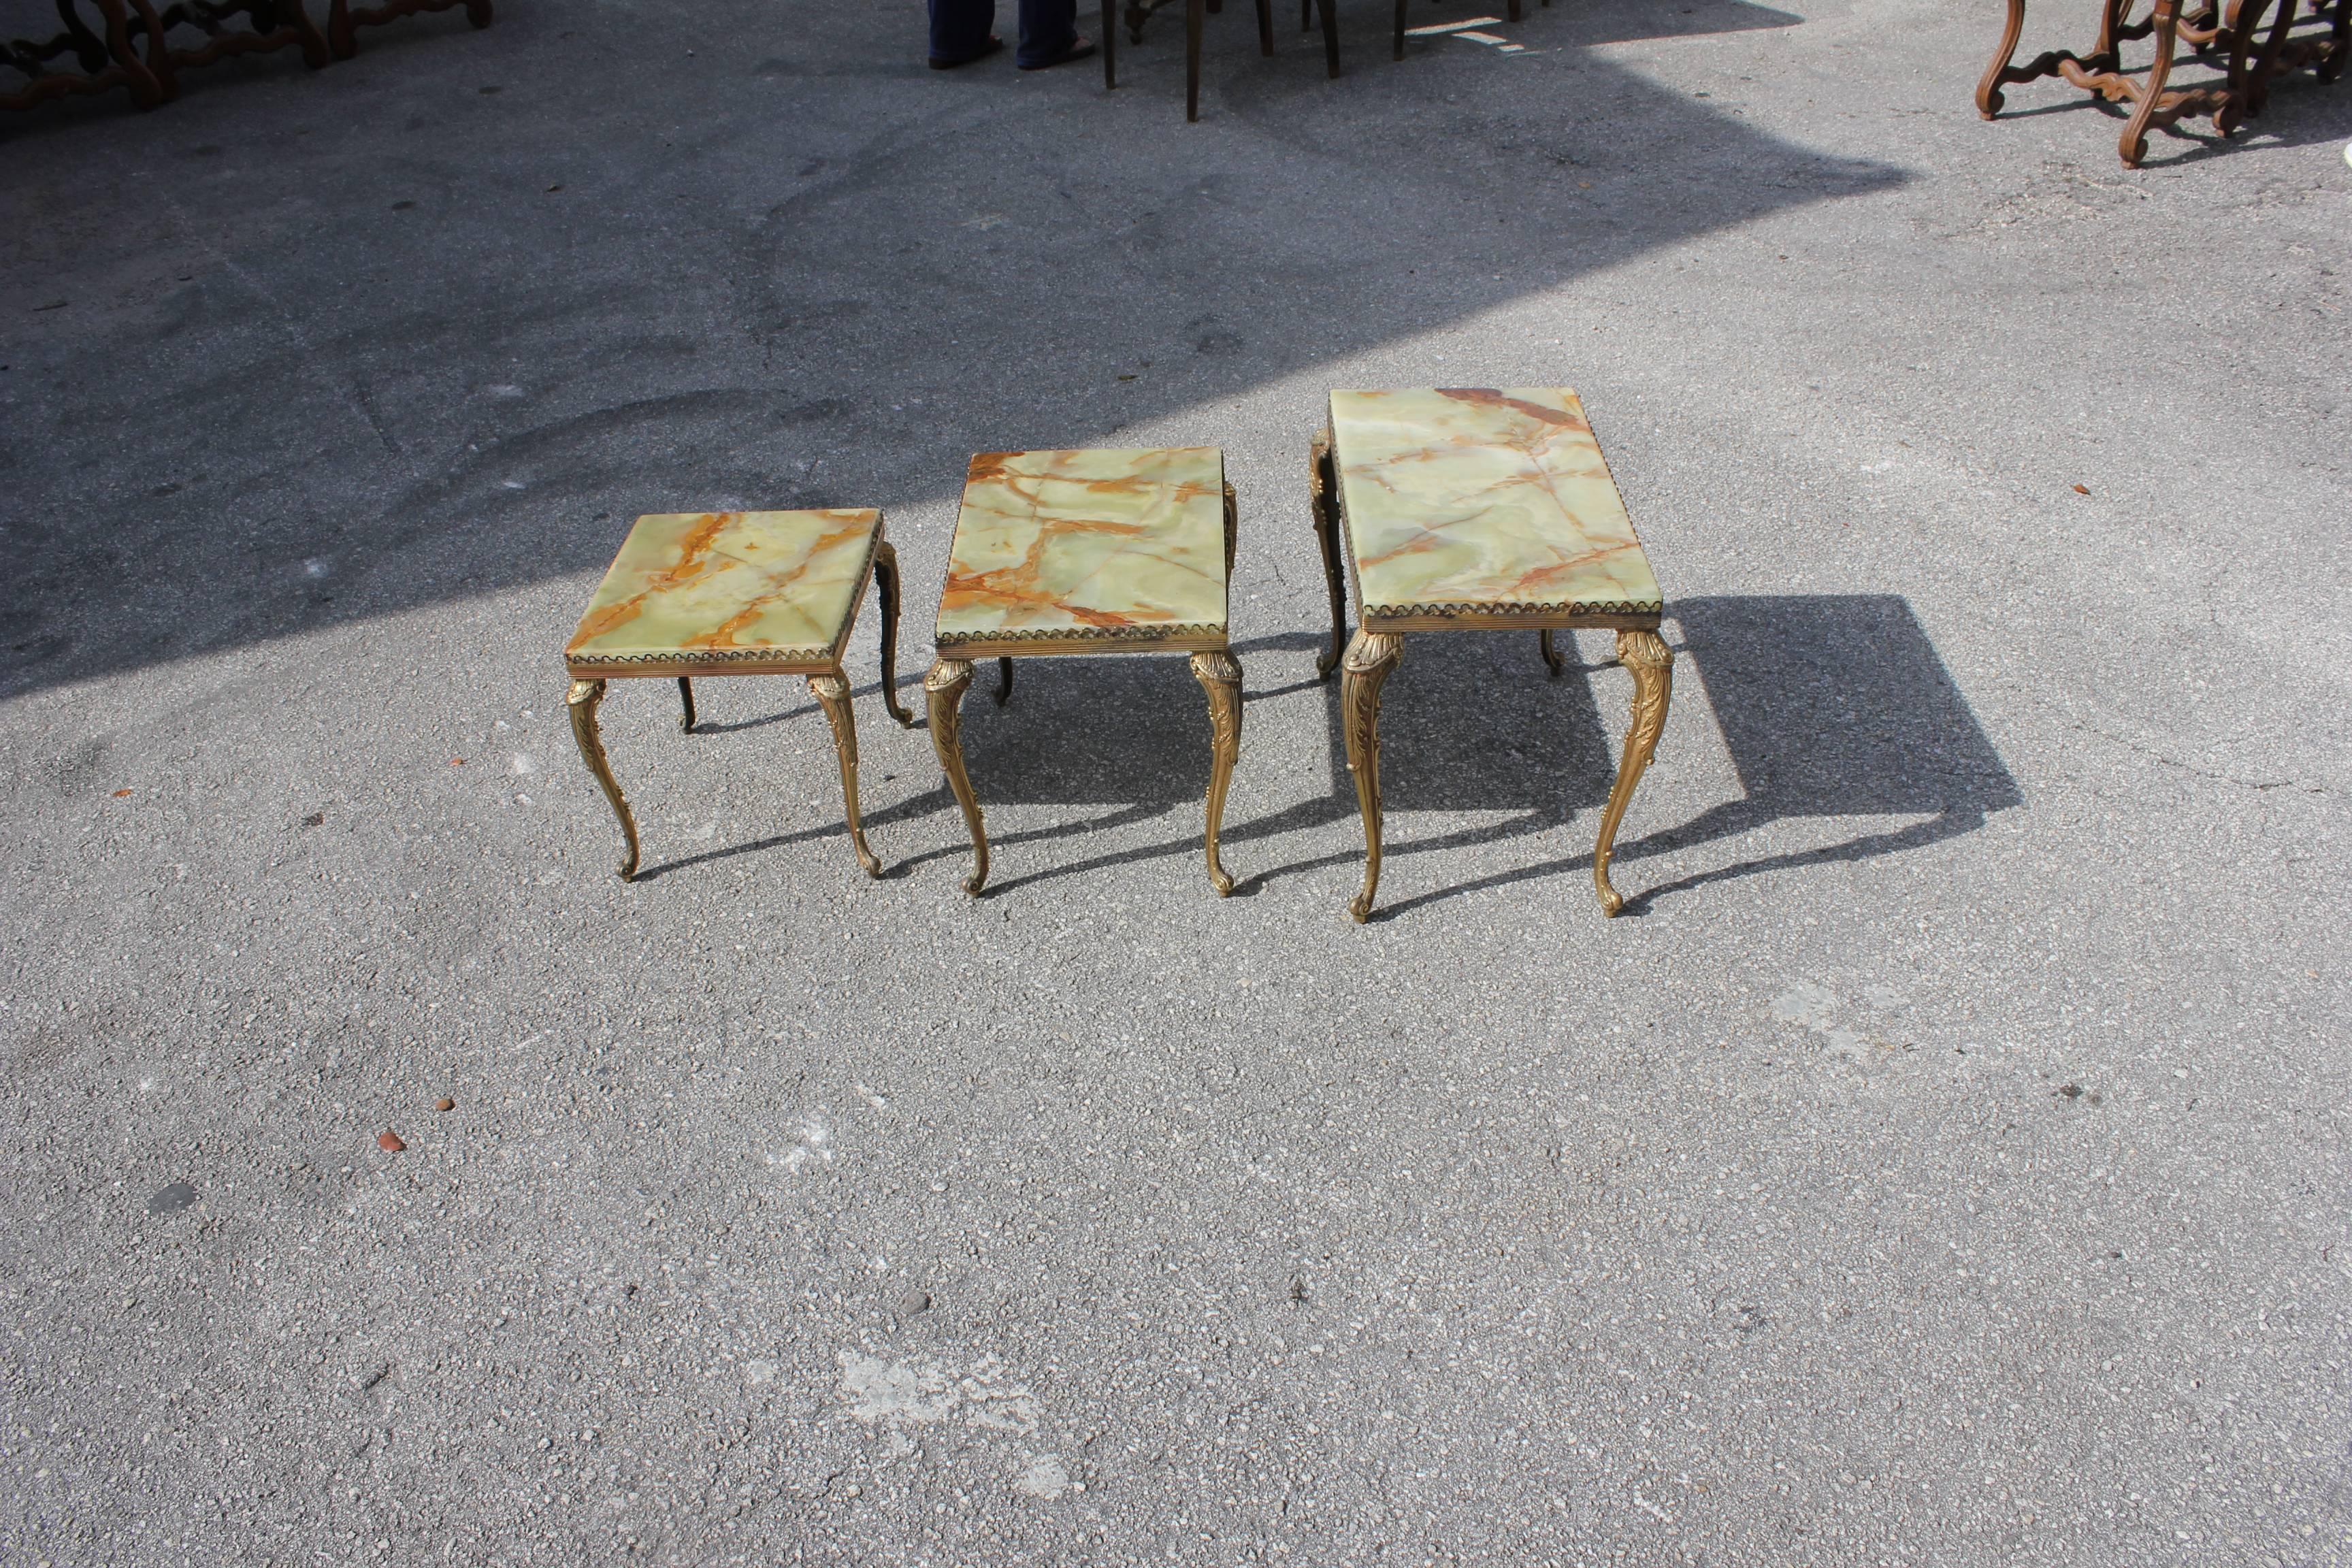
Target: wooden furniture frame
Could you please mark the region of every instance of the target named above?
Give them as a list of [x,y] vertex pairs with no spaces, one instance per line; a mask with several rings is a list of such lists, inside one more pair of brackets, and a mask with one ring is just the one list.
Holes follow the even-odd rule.
[[[2226,137],[2265,107],[2273,82],[2281,72],[2310,68],[2325,81],[2340,77],[2352,47],[2352,0],[2310,0],[2308,16],[2323,24],[2323,31],[2297,37],[2292,31],[2304,14],[2304,0],[2230,0],[2225,12],[2205,5],[2184,14],[2180,0],[2153,0],[2149,13],[2137,23],[2128,19],[2134,0],[2101,0],[2099,29],[2090,51],[2047,50],[2021,67],[2011,64],[2026,21],[2026,0],[2010,0],[2000,42],[1976,90],[1975,102],[1982,117],[1992,120],[2006,103],[2002,88],[2054,75],[2105,100],[2134,106],[2117,141],[2124,165],[2137,168],[2145,157],[2148,132],[2189,118],[2210,114],[2216,132]],[[2225,56],[2225,76],[2222,83],[2175,89],[2168,84],[2182,41],[2198,53]],[[2124,72],[2121,45],[2154,35],[2154,59],[2144,80]],[[2266,10],[2272,13],[2267,35],[2262,29]]]
[[[1222,0],[1186,0],[1186,117],[1188,123],[1198,121],[1204,15],[1222,12]],[[1328,76],[1333,79],[1340,75],[1339,58],[1334,0],[1302,0],[1302,15],[1319,6],[1322,17]],[[1102,0],[1101,26],[1106,89],[1116,89],[1116,41],[1118,0]],[[1125,20],[1131,43],[1140,44],[1144,24],[1154,12],[1176,0],[1125,0]],[[1274,52],[1272,0],[1255,0],[1262,56],[1271,57]]]
[[[27,79],[20,90],[0,94],[0,110],[29,109],[53,98],[126,89],[138,108],[150,110],[178,96],[178,72],[239,55],[295,48],[312,69],[357,54],[356,28],[384,25],[405,16],[463,6],[476,28],[488,27],[493,17],[493,0],[389,0],[373,7],[331,0],[328,28],[322,34],[300,0],[175,0],[159,11],[152,0],[88,0],[100,24],[94,29],[79,13],[83,0],[55,0],[64,31],[47,40],[16,39],[0,43],[0,66],[11,67]],[[171,36],[185,28],[203,35],[202,43],[177,44]],[[71,53],[79,70],[56,69],[50,62]]]

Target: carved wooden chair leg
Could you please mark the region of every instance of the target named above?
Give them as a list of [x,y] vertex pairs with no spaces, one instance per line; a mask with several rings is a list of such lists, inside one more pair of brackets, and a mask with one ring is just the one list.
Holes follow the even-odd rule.
[[575,741],[586,764],[607,797],[624,833],[627,853],[618,871],[623,881],[634,880],[639,863],[639,837],[631,809],[613,773],[600,733],[598,710],[606,689],[605,680],[573,680],[568,691],[567,703]]
[[1595,889],[1605,914],[1613,917],[1625,902],[1611,883],[1609,872],[1616,835],[1634,791],[1653,758],[1671,699],[1672,651],[1655,631],[1621,630],[1617,636],[1617,657],[1633,679],[1632,718],[1623,745],[1620,768],[1600,825],[1593,862]]
[[2148,128],[2161,105],[2176,47],[2179,0],[2157,0],[2155,17],[2156,55],[2147,75],[2143,80],[2135,110],[2119,137],[2118,152],[2126,167],[2137,168],[2145,155]]
[[1212,772],[1205,802],[1205,843],[1208,875],[1219,897],[1230,896],[1235,882],[1221,865],[1221,822],[1233,771],[1237,759],[1242,719],[1242,671],[1237,660],[1227,651],[1197,652],[1191,657],[1191,668],[1207,695],[1213,729]]
[[677,679],[682,707],[681,730],[682,733],[692,734],[697,723],[697,710],[690,678],[680,676]]
[[862,826],[857,786],[857,752],[854,716],[848,683],[837,670],[808,677],[809,689],[822,706],[830,723],[838,759],[848,832],[859,864],[869,877],[879,878],[882,865],[868,845]]
[[1331,437],[1328,427],[1316,437],[1310,451],[1310,510],[1321,548],[1332,621],[1331,640],[1328,650],[1317,657],[1318,679],[1327,679],[1340,661],[1347,644],[1346,602],[1339,544],[1336,474],[1333,464]]
[[962,883],[967,894],[977,895],[986,884],[989,867],[988,847],[982,816],[964,763],[960,741],[960,704],[972,679],[972,666],[968,660],[940,658],[933,665],[924,679],[930,734],[935,752],[966,820],[974,852],[974,866]]
[[1995,117],[2005,104],[2005,98],[2000,89],[2021,38],[2026,14],[2025,0],[2007,0],[2007,16],[2001,37],[1992,59],[1979,81],[1975,97],[1977,106],[1982,118],[1990,120]]
[[1556,643],[1556,634],[1553,628],[1542,628],[1539,633],[1539,650],[1552,678],[1558,678],[1565,671],[1565,658],[1558,650]]
[[914,717],[899,697],[895,675],[900,608],[900,578],[895,547],[885,539],[877,543],[874,574],[880,603],[880,656],[883,698],[886,709],[902,728],[913,728]]
[[1366,841],[1367,856],[1361,888],[1348,908],[1350,918],[1360,924],[1367,921],[1373,905],[1381,865],[1382,823],[1379,777],[1378,715],[1381,688],[1402,658],[1402,641],[1398,637],[1359,630],[1349,646],[1343,662],[1341,710],[1349,765],[1353,774]]
[[1202,60],[1204,0],[1187,0],[1186,23],[1187,30],[1186,42],[1187,82],[1186,95],[1187,122],[1197,122]]

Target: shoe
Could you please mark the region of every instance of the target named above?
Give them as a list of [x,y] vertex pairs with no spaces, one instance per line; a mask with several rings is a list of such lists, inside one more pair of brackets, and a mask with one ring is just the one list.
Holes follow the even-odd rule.
[[1066,48],[1055,57],[1036,62],[1018,61],[1018,68],[1024,71],[1048,68],[1089,58],[1097,52],[1097,44],[1082,36],[1076,36]]
[[981,49],[971,55],[958,58],[951,58],[934,56],[929,58],[929,68],[937,70],[951,69],[975,62],[1002,51],[1004,46],[1001,38],[992,36]]

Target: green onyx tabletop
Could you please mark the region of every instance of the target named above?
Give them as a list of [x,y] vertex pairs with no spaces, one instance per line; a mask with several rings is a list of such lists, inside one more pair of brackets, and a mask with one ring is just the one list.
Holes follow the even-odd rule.
[[574,677],[703,672],[786,673],[835,668],[873,561],[881,517],[876,510],[837,510],[656,514],[638,518],[565,650]]
[[1661,592],[1576,393],[1565,388],[1446,389],[1333,392],[1330,396],[1332,442],[1340,502],[1363,624],[1369,628],[1487,625],[1654,624],[1662,609]]
[[1218,649],[1226,646],[1228,539],[1222,452],[1208,448],[1050,450],[986,453],[973,457],[962,498],[938,618],[936,644],[943,656],[1165,649]]

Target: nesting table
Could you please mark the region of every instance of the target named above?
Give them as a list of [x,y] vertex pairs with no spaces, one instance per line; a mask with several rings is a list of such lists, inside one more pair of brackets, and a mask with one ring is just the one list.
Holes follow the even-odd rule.
[[[1342,669],[1342,723],[1368,847],[1363,880],[1349,911],[1360,922],[1371,913],[1382,863],[1378,720],[1381,687],[1401,659],[1405,634],[1429,630],[1536,629],[1542,656],[1555,676],[1564,668],[1553,635],[1565,627],[1614,628],[1618,659],[1633,678],[1632,717],[1616,780],[1600,822],[1592,868],[1597,895],[1607,915],[1624,905],[1608,876],[1616,834],[1664,726],[1671,694],[1672,654],[1659,635],[1662,594],[1576,394],[1564,388],[1455,389],[1332,392],[1328,424],[1310,453],[1310,485],[1332,608],[1332,642],[1318,670]],[[1344,576],[1354,588],[1360,628],[1348,637]]]
[[654,514],[637,519],[564,652],[572,683],[567,703],[578,748],[614,810],[627,845],[620,876],[634,880],[639,864],[639,835],[628,802],[614,778],[600,732],[598,710],[612,679],[676,677],[683,708],[682,728],[691,733],[695,721],[693,677],[803,674],[831,724],[839,763],[847,827],[858,862],[871,877],[882,869],[865,837],[858,807],[856,737],[843,657],[870,577],[878,586],[881,602],[882,689],[886,707],[903,727],[914,722],[895,694],[895,666],[899,591],[896,557],[877,510],[836,510]]
[[1221,897],[1234,886],[1221,863],[1219,839],[1223,807],[1240,744],[1242,670],[1228,647],[1228,584],[1236,538],[1236,513],[1218,448],[1042,450],[977,454],[971,460],[951,544],[935,637],[938,656],[925,679],[932,745],[971,832],[974,860],[963,889],[976,896],[989,878],[989,848],[982,815],[961,749],[961,702],[973,677],[972,659],[994,657],[1000,661],[999,703],[1011,695],[1013,659],[1031,657],[1184,652],[1207,695],[1212,724],[1212,768],[1205,805],[1205,847],[1209,880]]

